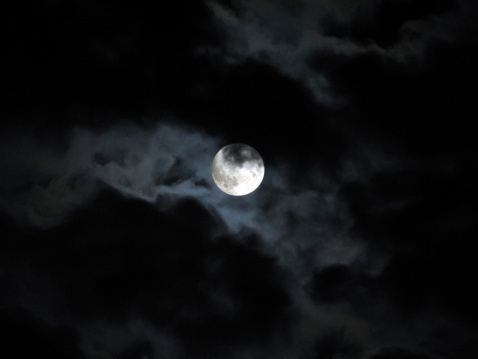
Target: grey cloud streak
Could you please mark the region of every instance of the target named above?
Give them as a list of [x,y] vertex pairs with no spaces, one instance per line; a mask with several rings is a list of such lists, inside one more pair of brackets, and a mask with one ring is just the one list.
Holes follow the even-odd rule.
[[[27,180],[20,186],[14,181],[9,184],[16,195],[10,202],[3,205],[34,224],[47,226],[59,220],[65,210],[80,205],[91,197],[97,188],[97,183],[103,183],[127,195],[153,202],[158,195],[188,195],[196,197],[205,192],[210,184],[207,175],[206,163],[214,147],[212,139],[205,139],[199,134],[173,128],[167,125],[160,125],[152,130],[131,126],[117,127],[101,133],[77,128],[69,132],[66,150],[52,153],[30,135],[19,141],[4,142],[8,152],[17,153],[18,158],[11,159],[12,162],[23,162],[23,173],[12,174]],[[6,172],[1,182],[8,182],[12,175]]]
[[78,128],[71,130],[62,149],[56,149],[36,140],[33,135],[10,134],[11,138],[16,137],[15,141],[3,141],[3,152],[15,154],[8,160],[13,163],[22,162],[22,173],[5,171],[1,179],[4,189],[10,194],[1,203],[2,208],[10,213],[18,220],[34,226],[49,227],[59,224],[72,212],[94,198],[102,186],[114,188],[125,196],[141,199],[156,205],[159,210],[165,210],[182,198],[191,197],[197,199],[224,222],[231,233],[258,233],[265,250],[278,258],[296,274],[309,275],[311,270],[335,264],[349,264],[354,263],[374,267],[366,255],[367,249],[360,240],[348,233],[353,221],[347,213],[347,206],[339,197],[340,184],[318,168],[309,170],[306,178],[298,182],[290,177],[295,170],[294,164],[280,159],[274,159],[274,164],[268,164],[265,158],[266,176],[258,190],[247,196],[239,198],[226,195],[215,186],[211,174],[211,161],[218,150],[225,145],[222,140],[191,128],[162,121],[152,128],[144,128],[128,125],[118,126],[102,131],[94,131]]
[[[468,26],[472,20],[468,16],[470,5],[467,1],[456,1],[456,9],[450,1],[452,11],[426,14],[419,18],[406,18],[397,30],[398,40],[388,47],[382,46],[372,39],[361,42],[345,34],[341,36],[327,32],[331,22],[344,25],[346,29],[354,20],[374,23],[373,15],[381,18],[379,12],[382,6],[387,5],[387,1],[348,1],[313,0],[271,2],[256,0],[252,1],[230,1],[230,7],[215,1],[209,1],[209,6],[213,10],[217,23],[224,31],[227,41],[224,55],[227,62],[238,63],[249,58],[270,64],[286,75],[298,80],[311,90],[319,103],[332,107],[341,106],[343,100],[330,93],[330,80],[326,71],[312,71],[308,63],[312,54],[324,52],[347,57],[368,53],[376,54],[382,58],[404,64],[420,62],[428,44],[437,40],[453,41],[458,33]],[[389,2],[398,7],[407,1]]]

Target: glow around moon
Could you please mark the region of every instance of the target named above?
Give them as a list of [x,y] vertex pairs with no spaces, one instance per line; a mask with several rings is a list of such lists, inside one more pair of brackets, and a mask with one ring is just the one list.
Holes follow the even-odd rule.
[[237,196],[247,195],[257,189],[262,181],[264,176],[264,164],[262,158],[254,148],[244,144],[231,144],[222,148],[215,157],[212,164],[212,176],[216,184],[221,190],[230,195]]

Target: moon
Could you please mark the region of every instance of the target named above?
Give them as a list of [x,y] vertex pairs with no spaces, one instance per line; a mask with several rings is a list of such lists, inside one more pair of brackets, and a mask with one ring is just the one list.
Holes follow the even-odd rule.
[[258,152],[253,148],[245,144],[235,143],[223,147],[216,155],[212,163],[212,176],[217,186],[224,192],[233,196],[241,196],[249,194],[258,188],[263,179],[265,170],[262,158]]

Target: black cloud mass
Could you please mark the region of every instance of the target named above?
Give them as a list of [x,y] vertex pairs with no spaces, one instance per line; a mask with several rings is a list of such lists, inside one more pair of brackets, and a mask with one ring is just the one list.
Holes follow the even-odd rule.
[[[478,53],[476,49],[478,6],[471,0],[410,1],[254,0],[155,1],[7,1],[0,12],[2,33],[0,131],[0,359],[46,358],[97,359],[453,359],[475,359],[478,355],[478,291],[476,251],[478,204],[478,151],[474,125],[477,114]],[[258,150],[265,162],[265,176],[260,188],[245,197],[229,196],[217,189],[210,172],[215,153],[230,143],[244,143]]]

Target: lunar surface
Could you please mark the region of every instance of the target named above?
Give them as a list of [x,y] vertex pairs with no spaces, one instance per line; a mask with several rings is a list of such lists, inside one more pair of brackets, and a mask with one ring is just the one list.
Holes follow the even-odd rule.
[[230,195],[237,196],[247,195],[257,189],[264,177],[264,164],[262,158],[256,150],[249,146],[244,144],[231,144],[222,148],[215,157],[212,163],[212,176],[217,186],[224,192]]

